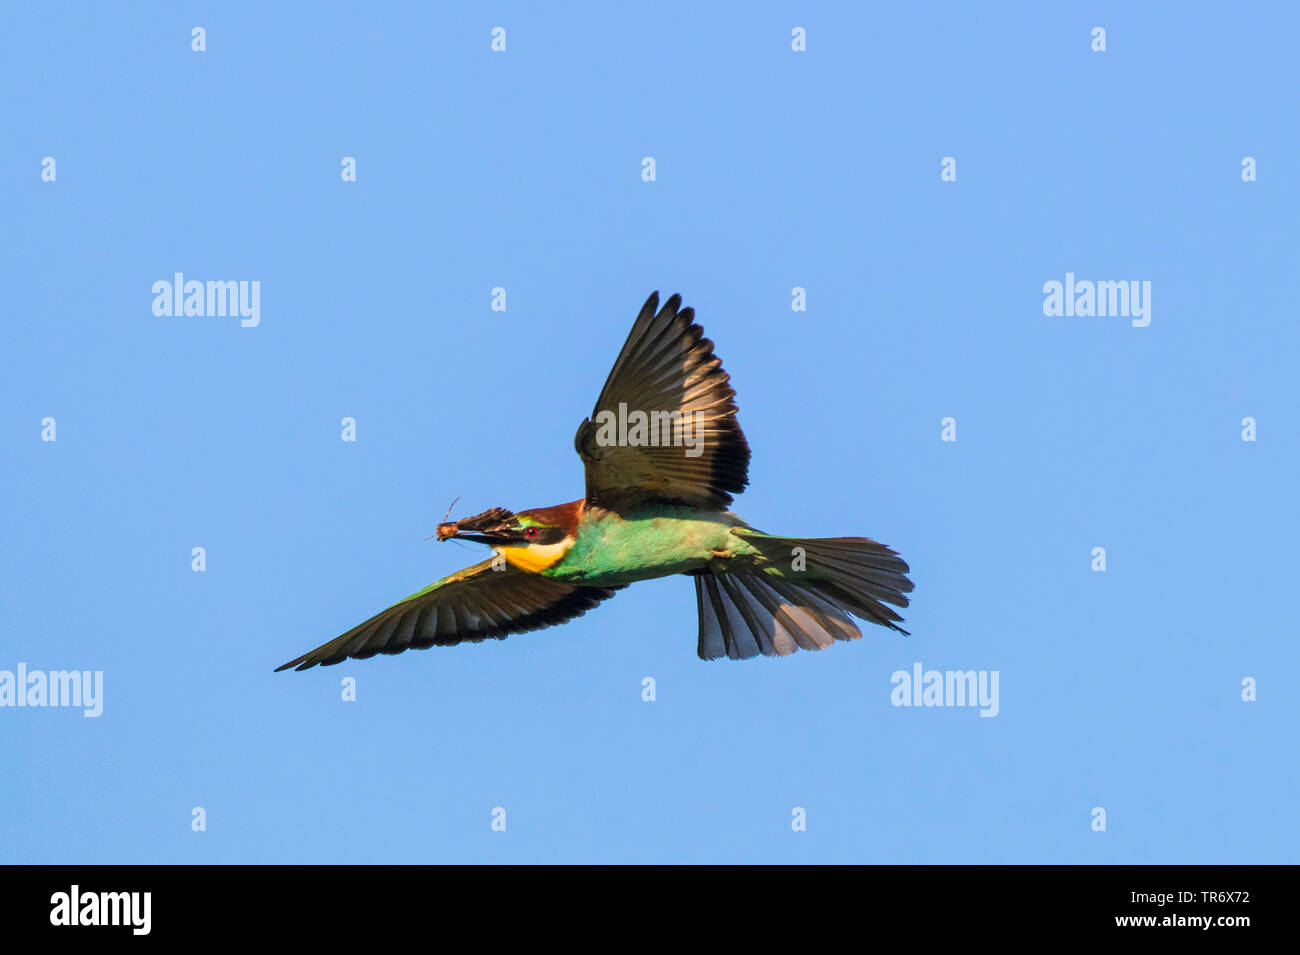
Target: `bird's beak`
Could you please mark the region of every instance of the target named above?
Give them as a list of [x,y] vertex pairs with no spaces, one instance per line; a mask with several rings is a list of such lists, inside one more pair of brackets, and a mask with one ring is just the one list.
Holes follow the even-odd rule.
[[512,534],[504,531],[471,529],[463,530],[459,529],[459,522],[447,522],[438,524],[435,534],[438,541],[444,541],[450,539],[456,539],[492,545],[500,545],[509,543],[514,539]]
[[498,507],[454,522],[443,522],[437,526],[435,535],[439,541],[457,539],[493,545],[507,544],[514,541],[518,532],[518,523],[514,514],[506,509]]

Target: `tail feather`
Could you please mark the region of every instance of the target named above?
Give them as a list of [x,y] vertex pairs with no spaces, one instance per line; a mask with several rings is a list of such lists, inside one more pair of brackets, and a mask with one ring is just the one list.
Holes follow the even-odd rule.
[[699,656],[705,660],[726,656],[736,660],[760,655],[787,655],[798,649],[815,650],[825,648],[837,639],[856,639],[862,634],[846,613],[816,594],[769,577],[760,570],[720,574],[701,572],[695,576],[700,615]]
[[903,619],[892,607],[907,608],[912,587],[907,564],[889,547],[865,538],[814,539],[775,537],[747,529],[735,531],[758,550],[766,564],[732,571],[699,571],[695,576],[700,622],[698,653],[701,658],[712,659],[725,656],[735,659],[793,653],[796,649],[821,650],[835,641],[860,638],[861,632],[849,615],[907,634],[898,624]]

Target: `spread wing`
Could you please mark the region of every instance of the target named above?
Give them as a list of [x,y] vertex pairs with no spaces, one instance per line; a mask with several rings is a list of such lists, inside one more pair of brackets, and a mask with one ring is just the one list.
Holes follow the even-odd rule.
[[[733,388],[701,327],[693,322],[693,308],[680,308],[680,295],[673,294],[659,311],[657,291],[646,301],[604,386],[591,417],[583,421],[575,436],[575,447],[585,464],[587,504],[618,511],[654,503],[723,509],[746,487],[750,450],[738,422]],[[687,426],[680,434],[664,426],[676,411]],[[650,422],[648,430],[637,436],[635,414],[639,412]]]
[[348,658],[365,659],[378,653],[395,654],[405,650],[458,644],[463,641],[479,642],[488,637],[501,639],[510,634],[553,626],[581,615],[621,589],[568,584],[508,567],[494,570],[492,558],[451,575],[410,596],[331,641],[277,668],[277,672],[292,667],[302,670],[315,666],[337,664]]

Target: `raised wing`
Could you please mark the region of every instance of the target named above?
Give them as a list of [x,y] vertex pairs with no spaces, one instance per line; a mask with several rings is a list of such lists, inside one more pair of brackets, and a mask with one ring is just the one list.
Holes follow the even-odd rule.
[[[680,295],[673,294],[659,311],[657,291],[646,301],[606,382],[591,417],[583,421],[575,436],[575,447],[585,464],[587,504],[619,511],[649,504],[675,504],[721,510],[747,485],[750,450],[738,422],[733,388],[701,327],[693,322],[693,308],[680,308]],[[678,412],[681,425],[671,416]]]
[[508,567],[495,570],[491,559],[451,575],[410,596],[335,639],[277,668],[277,672],[292,667],[302,670],[318,665],[334,665],[348,658],[363,659],[379,653],[394,654],[413,649],[452,645],[465,641],[478,642],[490,637],[500,639],[510,634],[546,628],[581,615],[615,593],[618,588],[583,586],[563,583]]

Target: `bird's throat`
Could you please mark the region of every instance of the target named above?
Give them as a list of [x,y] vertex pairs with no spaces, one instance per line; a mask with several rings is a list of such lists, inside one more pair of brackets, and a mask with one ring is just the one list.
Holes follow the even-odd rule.
[[497,552],[502,555],[511,566],[530,573],[540,573],[560,561],[575,542],[571,537],[553,544],[536,544],[516,547],[504,546],[496,548]]

